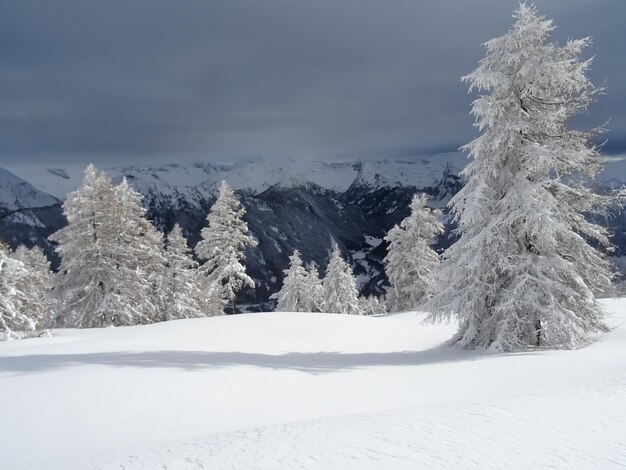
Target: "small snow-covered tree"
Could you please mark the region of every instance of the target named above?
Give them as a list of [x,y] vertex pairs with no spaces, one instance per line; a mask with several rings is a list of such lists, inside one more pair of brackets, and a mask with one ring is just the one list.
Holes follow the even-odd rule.
[[167,268],[164,281],[164,289],[165,305],[163,319],[168,320],[198,317],[204,316],[202,305],[202,289],[197,269],[199,264],[190,256],[191,251],[180,227],[177,223],[168,235],[166,248]]
[[339,246],[335,245],[327,268],[326,275],[323,280],[324,296],[323,311],[330,313],[361,314],[361,307],[358,296],[358,290],[356,286],[356,282],[351,269],[347,262],[343,260]]
[[454,315],[459,321],[459,330],[452,342],[466,348],[490,348],[496,350],[516,350],[533,344],[574,348],[586,343],[591,333],[605,330],[600,309],[594,296],[609,289],[611,276],[607,262],[594,246],[608,246],[606,230],[586,220],[582,214],[601,207],[606,201],[584,185],[600,170],[601,164],[597,149],[587,143],[592,133],[567,128],[570,118],[586,110],[598,91],[586,76],[591,61],[579,58],[590,39],[570,40],[562,46],[548,41],[554,24],[539,15],[534,7],[521,4],[515,14],[516,22],[505,35],[487,42],[487,54],[476,70],[464,79],[470,82],[470,88],[485,91],[473,104],[472,111],[482,134],[465,147],[472,160],[464,170],[467,185],[449,202],[458,225],[459,240],[447,251],[437,276],[440,290],[430,303],[434,320]]
[[36,327],[36,323],[25,311],[20,308],[24,303],[26,299],[27,293],[18,289],[21,279],[27,274],[25,269],[23,263],[10,257],[8,247],[0,241],[0,340],[12,339],[19,338],[25,332],[32,332]]
[[384,302],[374,295],[369,296],[361,296],[359,299],[361,306],[361,313],[364,315],[378,315],[388,313]]
[[256,240],[248,234],[248,227],[243,218],[245,211],[232,190],[225,181],[221,182],[217,199],[207,216],[207,226],[201,230],[202,240],[195,246],[195,251],[200,259],[206,260],[199,268],[201,273],[206,276],[207,281],[206,288],[215,295],[219,292],[224,298],[229,300],[235,313],[236,293],[245,285],[254,288],[254,282],[246,273],[242,262],[245,258],[245,251],[247,247],[253,247],[257,245]]
[[289,269],[284,271],[285,276],[281,290],[277,293],[273,294],[270,298],[277,299],[277,311],[288,312],[298,312],[309,311],[307,301],[309,296],[307,278],[307,272],[303,266],[299,251],[296,248],[290,258],[290,265]]
[[389,309],[393,311],[413,309],[434,294],[434,283],[430,275],[433,269],[437,267],[439,263],[438,255],[431,247],[435,237],[443,233],[443,226],[440,220],[441,214],[440,210],[431,210],[427,204],[427,198],[425,194],[413,196],[410,208],[412,213],[400,223],[391,229],[385,239],[389,244],[388,252],[384,260],[386,268],[386,273],[390,283],[390,288],[387,295]]
[[20,277],[16,284],[16,289],[25,294],[19,306],[20,311],[27,313],[30,318],[35,322],[36,329],[40,330],[49,327],[54,317],[55,305],[50,292],[52,284],[52,274],[49,261],[41,248],[35,246],[31,248],[21,245],[14,251],[13,258],[21,262],[24,267],[24,275]]

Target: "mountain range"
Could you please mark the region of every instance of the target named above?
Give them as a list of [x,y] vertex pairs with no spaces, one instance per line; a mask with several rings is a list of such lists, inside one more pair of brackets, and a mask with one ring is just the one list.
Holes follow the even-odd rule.
[[[250,310],[269,309],[268,297],[280,288],[289,257],[294,249],[300,250],[304,263],[314,263],[324,272],[332,243],[337,243],[351,263],[362,294],[382,293],[386,282],[382,262],[387,249],[383,239],[388,230],[408,215],[409,202],[416,192],[427,192],[431,206],[444,209],[451,196],[461,188],[462,180],[458,175],[466,162],[466,156],[458,152],[425,157],[361,160],[342,162],[321,162],[303,158],[279,160],[254,160],[232,163],[181,163],[103,168],[116,184],[124,178],[143,196],[148,217],[165,234],[178,222],[182,227],[192,247],[197,243],[207,213],[215,199],[219,183],[224,179],[236,190],[246,210],[246,220],[252,234],[258,241],[258,247],[248,250],[246,268],[256,284],[256,289],[242,292],[241,299]],[[46,237],[65,224],[61,204],[67,193],[76,189],[81,184],[83,167],[39,167],[0,169],[0,236],[14,246],[22,243],[42,246],[55,265],[59,264],[54,249]],[[626,161],[617,158],[608,160],[606,171],[595,181],[600,190],[621,186],[626,179]],[[616,255],[620,256],[626,248],[626,220],[618,210],[609,220],[617,246]],[[448,224],[447,234],[435,243],[440,252],[454,240]]]

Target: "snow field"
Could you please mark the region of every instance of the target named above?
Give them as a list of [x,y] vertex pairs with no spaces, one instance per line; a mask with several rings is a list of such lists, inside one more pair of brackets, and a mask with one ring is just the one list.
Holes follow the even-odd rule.
[[0,468],[13,469],[244,469],[251,469],[558,468],[623,468],[626,463],[626,300],[606,300],[602,302],[615,329],[585,349],[573,351],[539,351],[505,354],[460,351],[441,346],[454,330],[453,326],[421,324],[414,313],[376,317],[299,313],[270,313],[183,320],[136,327],[55,331],[53,337],[0,343]]

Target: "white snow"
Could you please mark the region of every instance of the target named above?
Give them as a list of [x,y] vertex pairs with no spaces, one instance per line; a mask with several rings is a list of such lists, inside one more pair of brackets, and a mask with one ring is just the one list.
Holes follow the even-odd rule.
[[375,317],[297,313],[254,314],[184,320],[137,327],[57,331],[50,337],[0,343],[0,467],[8,469],[298,469],[434,469],[623,468],[626,463],[626,299],[602,301],[614,330],[586,348],[573,351],[532,351],[514,354],[489,354],[450,349],[441,345],[453,332],[454,326],[423,326],[414,313]]
[[364,237],[367,244],[374,248],[379,246],[382,242],[383,240],[380,238],[374,237],[369,235],[365,235]]

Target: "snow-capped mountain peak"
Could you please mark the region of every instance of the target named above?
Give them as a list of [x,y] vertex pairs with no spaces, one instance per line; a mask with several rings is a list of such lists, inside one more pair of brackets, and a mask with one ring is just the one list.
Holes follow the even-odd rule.
[[50,206],[59,203],[59,200],[52,196],[35,188],[33,185],[9,171],[0,167],[0,211],[9,212],[21,209],[33,208]]

